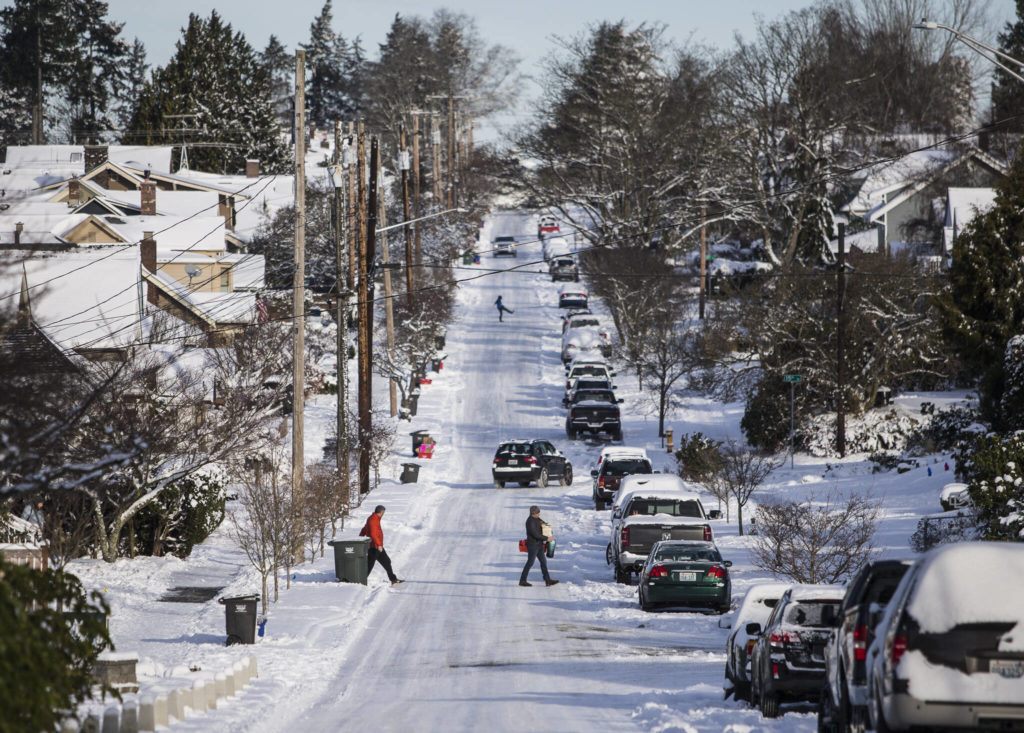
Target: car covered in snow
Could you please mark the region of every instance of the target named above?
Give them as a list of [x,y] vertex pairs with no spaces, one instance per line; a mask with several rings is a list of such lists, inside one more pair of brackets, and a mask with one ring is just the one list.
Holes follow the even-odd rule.
[[748,700],[750,696],[750,655],[757,637],[747,634],[746,625],[750,623],[765,624],[782,595],[791,585],[787,583],[763,583],[752,586],[748,589],[737,611],[718,622],[720,627],[732,630],[726,642],[726,664],[725,668],[726,694],[732,693],[736,700]]
[[1024,726],[1024,544],[1005,542],[961,542],[938,547],[917,558],[901,579],[876,630],[876,637],[867,654],[869,725],[877,731],[958,729],[1019,730]]
[[768,718],[779,717],[781,701],[818,700],[825,675],[824,650],[831,634],[831,623],[846,591],[841,585],[807,585],[797,584],[788,589],[782,596],[765,623],[749,622],[745,627],[747,634],[757,638],[751,654],[751,702],[760,707],[762,716]]
[[542,247],[542,255],[547,262],[558,257],[567,257],[572,255],[572,248],[567,240],[562,237],[548,237],[543,240]]
[[568,322],[562,335],[561,356],[563,364],[568,364],[582,353],[596,353],[604,357],[609,356],[611,351],[611,342],[608,328],[598,316],[589,315],[587,316],[578,316]]
[[969,492],[968,485],[964,483],[955,482],[945,484],[940,493],[940,503],[944,511],[951,511],[957,509],[966,508],[972,504]]
[[574,259],[570,257],[561,257],[550,260],[549,271],[553,282],[558,281],[579,281],[580,277],[579,267]]
[[568,459],[546,439],[504,441],[498,447],[492,462],[492,479],[495,488],[503,488],[506,483],[516,482],[522,487],[526,487],[535,482],[539,488],[545,488],[550,480],[558,479],[562,486],[569,486],[573,480],[572,466]]
[[586,291],[575,288],[568,288],[562,290],[559,294],[559,308],[588,308],[588,296]]

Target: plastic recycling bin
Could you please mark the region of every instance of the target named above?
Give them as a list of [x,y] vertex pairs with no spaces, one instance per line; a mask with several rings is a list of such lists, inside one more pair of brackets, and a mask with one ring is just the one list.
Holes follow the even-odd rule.
[[411,432],[412,440],[412,453],[415,458],[419,455],[418,450],[421,444],[422,444],[430,437],[428,431],[424,430],[420,430]]
[[402,463],[403,470],[400,479],[401,484],[413,483],[418,483],[419,464],[415,463]]
[[442,333],[443,334],[435,334],[434,337],[435,348],[439,350],[445,348],[446,338],[446,334]]
[[334,548],[336,578],[340,581],[367,585],[368,567],[368,551],[370,544],[370,537],[360,537],[355,539],[343,540],[331,540],[328,544]]
[[419,393],[412,393],[403,402],[403,407],[408,410],[410,416],[416,416],[417,413]]
[[219,598],[219,602],[225,606],[227,639],[225,645],[230,646],[236,644],[254,644],[256,634],[257,606],[260,596],[257,594],[244,596]]
[[475,254],[472,248],[465,250],[462,256],[462,265],[469,265],[473,264]]

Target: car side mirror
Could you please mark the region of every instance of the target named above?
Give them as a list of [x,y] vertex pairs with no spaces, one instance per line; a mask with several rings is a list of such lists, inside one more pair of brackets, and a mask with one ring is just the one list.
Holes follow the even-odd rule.
[[718,509],[709,510],[707,514],[708,519],[715,520],[722,518],[722,511]]
[[613,518],[621,518],[621,512],[620,510],[616,510],[612,513]]
[[616,402],[620,404],[624,402],[625,401],[621,398],[617,399]]
[[761,625],[756,622],[750,622],[745,627],[745,631],[748,636],[760,636],[762,632]]
[[598,471],[596,470],[591,470],[590,473],[591,477],[592,477],[596,478],[598,475]]
[[731,567],[733,566],[733,562],[729,560],[725,560],[724,562],[724,566],[727,567]]

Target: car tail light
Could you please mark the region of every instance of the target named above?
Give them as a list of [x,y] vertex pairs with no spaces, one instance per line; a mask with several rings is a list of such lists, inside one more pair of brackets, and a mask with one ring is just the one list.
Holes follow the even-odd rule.
[[569,413],[570,420],[575,419],[576,416],[575,409],[571,409]]
[[605,488],[605,479],[604,477],[600,477],[597,482],[598,488],[602,488],[601,489]]
[[859,624],[855,626],[853,636],[853,648],[855,661],[865,661],[867,649],[867,626],[864,624]]
[[669,574],[666,566],[662,565],[655,565],[650,569],[649,577],[667,578]]
[[781,647],[787,644],[793,643],[797,641],[797,637],[786,632],[776,632],[772,632],[769,638],[769,645],[775,647]]
[[713,566],[707,571],[706,576],[708,578],[714,578],[723,579],[727,577],[727,571],[724,567],[718,566]]
[[891,650],[891,663],[894,667],[898,664],[903,655],[907,650],[907,637],[904,635],[897,635],[893,638]]
[[772,667],[772,674],[774,679],[778,679],[779,677],[779,669],[778,664],[773,664]]
[[495,457],[493,461],[494,466],[495,465],[498,465],[500,461],[500,458],[496,457]]
[[713,534],[710,525],[705,525],[703,532],[703,539],[708,542],[713,541]]
[[528,456],[525,458],[525,462],[529,464],[536,464],[537,460],[534,456]]
[[622,547],[629,547],[629,527],[623,527],[621,530],[621,543]]

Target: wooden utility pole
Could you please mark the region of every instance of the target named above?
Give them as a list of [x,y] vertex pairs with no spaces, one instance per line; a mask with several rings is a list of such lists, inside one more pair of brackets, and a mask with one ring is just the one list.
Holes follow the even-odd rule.
[[421,223],[419,219],[421,215],[420,186],[421,181],[420,170],[420,134],[419,115],[413,114],[413,148],[412,159],[413,181],[413,210],[416,221],[414,225],[414,259],[416,266],[421,266]]
[[304,157],[305,153],[305,51],[299,50],[296,54],[295,98],[295,182],[294,270],[293,291],[293,317],[292,322],[293,340],[292,417],[292,473],[291,482],[293,506],[301,513],[304,485],[304,345],[304,287],[305,181]]
[[[385,311],[385,319],[387,339],[387,346],[390,357],[394,358],[394,348],[395,344],[394,333],[393,302],[391,271],[388,265],[390,261],[388,240],[384,230],[387,224],[383,179],[383,170],[379,168],[377,185],[380,192],[378,207],[379,224],[381,240],[381,260],[384,265]],[[396,381],[393,377],[389,379],[390,416],[395,417],[398,413]],[[408,227],[404,227],[407,233],[408,241]]]
[[844,346],[845,332],[845,224],[839,222],[838,227],[837,297],[837,375],[836,408],[837,412],[836,435],[836,447],[841,457],[845,457],[846,444],[845,435],[845,381]]
[[705,315],[706,289],[706,206],[702,206],[701,213],[700,248],[700,265],[699,269],[700,275],[699,300],[699,319],[704,321]]
[[335,122],[333,163],[337,168],[332,176],[334,187],[335,250],[336,270],[335,289],[337,298],[336,321],[337,380],[336,421],[337,438],[336,451],[336,461],[337,471],[345,496],[349,496],[349,451],[347,429],[347,319],[349,290],[346,286],[346,279],[350,278],[344,251],[347,223],[345,197],[347,178],[342,167],[342,142],[340,121]]
[[[349,291],[355,291],[355,280],[359,271],[357,260],[360,252],[361,222],[357,214],[358,201],[356,177],[359,169],[357,161],[353,159],[348,168],[348,197],[349,247],[349,267],[346,280]],[[348,137],[350,150],[357,148],[356,155],[362,154],[356,143],[355,124],[350,121],[348,125]]]
[[436,116],[432,115],[431,119],[432,129],[431,133],[432,147],[433,189],[434,200],[433,204],[439,212],[443,207],[442,194],[442,180],[440,144],[441,142],[441,133],[438,120]]
[[[404,220],[409,222],[410,216],[409,187],[409,172],[410,164],[404,123],[400,123],[400,141],[399,164],[401,171],[403,207]],[[413,234],[410,226],[404,226],[405,248],[405,264],[406,276],[407,304],[410,310],[414,307],[414,298],[412,238]]]
[[359,479],[360,491],[363,495],[370,491],[370,451],[368,446],[372,433],[372,343],[373,321],[373,281],[371,266],[375,259],[375,236],[377,211],[377,175],[379,150],[377,137],[371,138],[371,154],[369,178],[365,177],[365,138],[362,122],[359,126],[360,151],[359,160],[360,169],[358,185],[363,193],[368,186],[368,195],[360,195],[361,228],[365,232],[361,249],[359,295],[362,306],[360,310],[360,381],[359,404],[360,439]]

